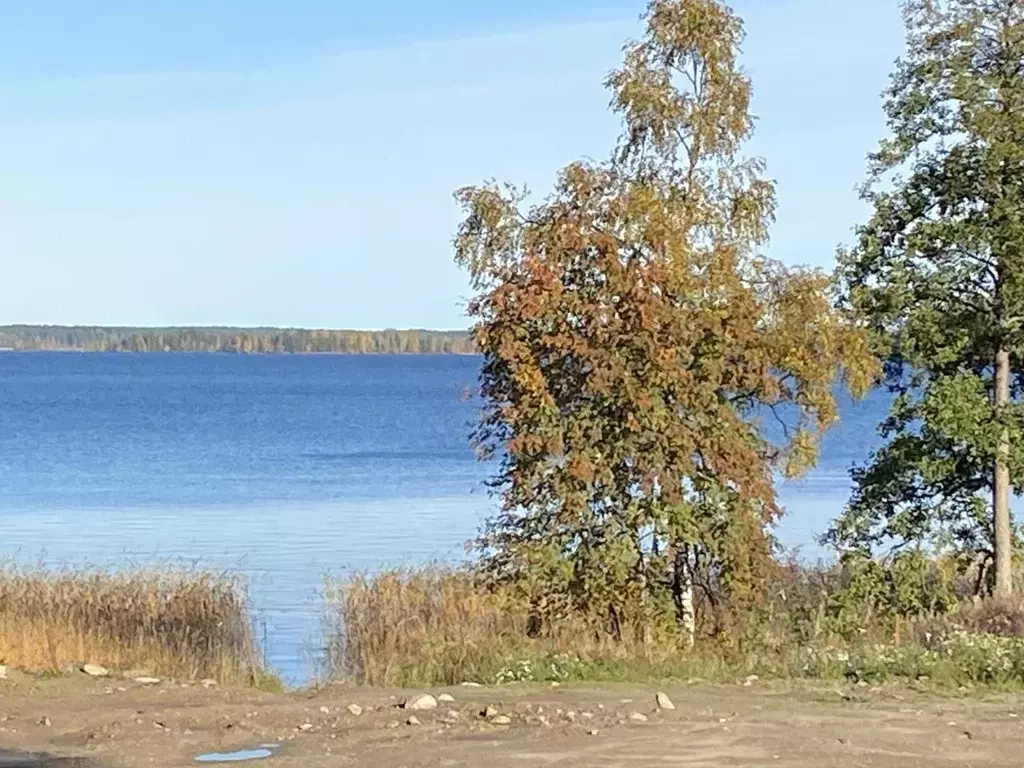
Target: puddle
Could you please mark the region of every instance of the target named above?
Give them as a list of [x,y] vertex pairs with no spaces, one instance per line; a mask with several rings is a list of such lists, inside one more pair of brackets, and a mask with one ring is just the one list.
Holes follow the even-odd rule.
[[240,750],[232,752],[219,753],[215,752],[203,754],[196,757],[194,761],[204,763],[213,763],[234,762],[256,760],[272,757],[274,753],[273,749],[269,748],[272,745],[264,745],[257,748]]

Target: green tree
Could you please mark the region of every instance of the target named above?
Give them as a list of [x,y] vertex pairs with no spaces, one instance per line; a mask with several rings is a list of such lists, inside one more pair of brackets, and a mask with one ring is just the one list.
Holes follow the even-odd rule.
[[909,51],[896,67],[884,103],[891,134],[873,155],[864,197],[874,207],[870,220],[859,229],[856,247],[840,254],[840,272],[849,304],[868,315],[886,363],[887,381],[898,396],[882,431],[889,441],[856,476],[855,496],[827,538],[841,547],[870,551],[883,544],[920,545],[994,559],[995,592],[1010,594],[1013,530],[1008,502],[1012,484],[1019,488],[1024,461],[1020,397],[1024,310],[1024,3],[1019,0],[912,0],[904,5]]
[[[736,62],[743,33],[741,21],[718,0],[653,0],[646,11],[644,38],[626,45],[623,67],[610,75],[611,107],[624,121],[622,137],[607,163],[574,162],[563,170],[553,194],[530,208],[523,190],[493,183],[456,192],[466,215],[455,240],[456,260],[468,269],[476,294],[469,306],[475,342],[484,355],[481,384],[485,407],[475,436],[485,455],[501,457],[494,483],[504,502],[482,537],[485,570],[497,579],[527,584],[539,612],[575,610],[598,618],[617,637],[629,623],[646,640],[666,609],[693,636],[692,587],[713,602],[726,595],[734,608],[755,600],[771,555],[770,525],[779,515],[771,473],[779,466],[796,475],[813,464],[818,436],[837,419],[833,383],[843,369],[859,394],[876,375],[865,336],[831,306],[822,274],[785,268],[758,256],[775,210],[775,192],[760,160],[742,157],[741,147],[752,131],[749,80]],[[767,443],[757,425],[758,414],[767,409],[788,420],[787,439],[781,444]]]

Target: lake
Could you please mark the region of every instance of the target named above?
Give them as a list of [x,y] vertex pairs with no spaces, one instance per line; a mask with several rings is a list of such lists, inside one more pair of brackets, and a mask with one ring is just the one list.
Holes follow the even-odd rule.
[[[475,384],[480,359],[468,356],[272,356],[39,353],[0,353],[0,554],[24,564],[115,566],[160,563],[240,570],[249,577],[259,631],[266,630],[268,660],[291,682],[308,677],[319,646],[320,612],[318,596],[325,574],[462,557],[464,548],[494,504],[482,486],[488,468],[477,463],[467,439],[476,410],[466,394]],[[818,469],[800,481],[779,486],[788,513],[778,529],[783,542],[813,556],[814,540],[843,505],[849,490],[848,470],[877,444],[876,426],[889,400],[883,392],[858,403],[843,402],[841,424],[826,437]]]

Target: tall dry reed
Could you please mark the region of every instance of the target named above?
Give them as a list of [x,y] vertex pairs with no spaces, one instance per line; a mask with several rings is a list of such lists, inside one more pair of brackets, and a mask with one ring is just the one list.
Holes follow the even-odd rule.
[[[800,566],[794,563],[779,572],[741,647],[725,646],[711,633],[702,633],[694,650],[665,633],[642,642],[625,633],[617,640],[591,618],[573,615],[537,629],[524,602],[479,583],[470,571],[438,566],[359,575],[329,586],[326,597],[329,611],[326,671],[330,677],[372,685],[409,686],[486,682],[650,680],[662,678],[736,680],[754,672],[760,676],[846,678],[867,673],[878,679],[920,674],[955,685],[968,683],[1024,685],[1024,602],[963,601],[950,613],[924,615],[896,622],[866,604],[846,605],[851,598],[841,573],[835,566]],[[943,652],[942,664],[935,663],[934,638],[953,638]],[[993,656],[1002,667],[986,672]]]
[[470,571],[437,566],[423,568],[390,570],[370,575],[358,574],[344,581],[328,585],[326,596],[328,611],[326,670],[328,677],[373,685],[457,684],[466,681],[512,680],[522,673],[521,666],[533,660],[550,665],[553,659],[560,669],[549,671],[557,679],[567,664],[615,662],[630,659],[647,662],[662,649],[640,648],[633,642],[614,642],[581,619],[561,621],[558,626],[532,632],[528,607],[510,594],[488,589],[477,582]]
[[498,596],[478,588],[468,573],[437,568],[393,570],[372,575],[358,574],[344,582],[328,586],[326,597],[330,617],[326,660],[328,674],[333,678],[354,679],[370,685],[399,685],[423,680],[459,682],[479,674],[478,665],[489,662],[498,647],[518,642],[525,636],[525,615]]
[[61,669],[73,664],[90,663],[121,670],[135,669],[178,679],[214,678],[223,682],[247,682],[258,674],[253,636],[241,582],[232,576],[196,571],[135,571],[122,572],[27,569],[10,566],[0,568],[0,663],[34,670]]

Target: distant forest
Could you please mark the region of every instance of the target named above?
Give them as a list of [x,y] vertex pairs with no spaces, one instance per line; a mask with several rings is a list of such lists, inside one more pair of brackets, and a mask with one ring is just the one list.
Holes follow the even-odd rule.
[[209,327],[178,327],[156,328],[15,325],[0,327],[0,350],[58,350],[100,352],[207,352],[247,354],[471,354],[476,351],[468,333],[424,330],[392,330],[374,331]]

